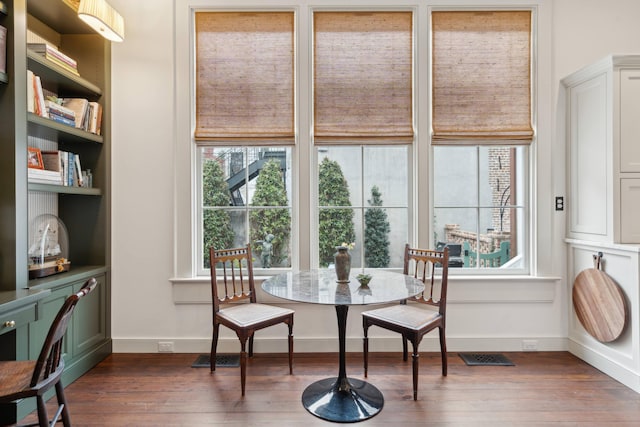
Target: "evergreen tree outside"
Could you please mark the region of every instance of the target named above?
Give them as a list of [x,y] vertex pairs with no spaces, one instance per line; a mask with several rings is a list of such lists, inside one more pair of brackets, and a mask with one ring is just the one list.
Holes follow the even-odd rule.
[[231,247],[234,240],[234,233],[232,228],[230,215],[226,210],[220,209],[214,207],[229,206],[231,201],[228,186],[225,180],[223,171],[219,163],[213,160],[205,160],[203,166],[203,204],[204,208],[203,215],[203,260],[204,268],[210,268],[209,249],[211,246],[217,250]]
[[[256,181],[256,188],[250,206],[263,206],[268,207],[285,206],[285,209],[267,209],[251,210],[250,217],[250,242],[260,242],[265,240],[267,235],[273,234],[271,261],[273,266],[289,266],[289,253],[291,226],[291,217],[288,205],[288,200],[283,175],[280,168],[280,162],[276,160],[268,160],[262,169]],[[254,246],[254,252],[261,254],[262,248],[259,244]]]
[[322,207],[333,206],[345,207],[351,205],[348,184],[338,163],[325,157],[319,166],[318,203],[320,207],[319,216],[319,262],[321,267],[325,267],[334,261],[335,248],[342,243],[355,243],[354,211],[350,208],[342,209],[327,209]]
[[379,207],[383,204],[378,186],[373,186],[371,190],[371,199],[367,200],[371,207],[367,209],[365,213],[365,224],[364,247],[365,266],[371,268],[384,268],[388,267],[390,262],[389,247],[390,244],[389,239],[390,225],[388,221],[387,214],[383,209]]

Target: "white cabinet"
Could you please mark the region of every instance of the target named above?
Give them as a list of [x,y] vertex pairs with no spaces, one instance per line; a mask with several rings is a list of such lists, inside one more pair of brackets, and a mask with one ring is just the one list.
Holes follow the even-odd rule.
[[640,69],[620,69],[620,76],[620,169],[620,173],[640,173]]
[[608,56],[607,57],[572,74],[562,80],[566,94],[566,125],[568,148],[568,196],[567,200],[568,214],[567,234],[569,238],[612,243],[640,243],[640,228],[634,215],[640,206],[640,55]]
[[621,235],[626,240],[633,242],[640,242],[640,222],[638,219],[638,214],[640,211],[640,178],[620,178],[620,213]]
[[567,226],[568,296],[572,295],[571,287],[580,272],[593,267],[593,256],[601,253],[603,269],[620,287],[626,299],[628,312],[626,331],[614,342],[600,342],[587,333],[577,318],[572,302],[569,300],[569,351],[636,391],[640,393],[640,253],[640,222],[637,217],[640,210],[640,55],[618,55],[607,57],[562,79],[566,107],[564,123],[567,147]]

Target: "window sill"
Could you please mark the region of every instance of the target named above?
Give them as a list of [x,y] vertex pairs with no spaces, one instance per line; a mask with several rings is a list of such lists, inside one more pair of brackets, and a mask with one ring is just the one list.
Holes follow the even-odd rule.
[[[508,276],[449,276],[449,304],[524,303],[551,303],[555,300],[560,277]],[[204,277],[180,278],[170,278],[173,292],[173,300],[175,304],[211,304],[210,278]],[[270,276],[255,276],[258,298],[261,302],[271,302],[286,303],[287,301],[273,297],[263,292],[259,285]]]

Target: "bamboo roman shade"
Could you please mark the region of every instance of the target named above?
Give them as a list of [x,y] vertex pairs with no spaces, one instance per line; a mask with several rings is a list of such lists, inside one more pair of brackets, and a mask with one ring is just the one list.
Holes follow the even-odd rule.
[[389,143],[411,143],[413,136],[412,78],[413,57],[412,12],[315,12],[314,18],[314,140],[316,144],[329,144],[345,142]]
[[434,11],[432,15],[433,57],[433,144],[461,142],[500,144],[529,144],[533,137],[531,92],[531,11],[456,11],[452,12]]
[[253,141],[258,144],[279,143],[295,143],[294,112],[294,12],[197,12],[195,16],[196,34],[196,114],[195,137],[199,144],[215,143],[222,140],[226,144],[241,143],[245,145]]

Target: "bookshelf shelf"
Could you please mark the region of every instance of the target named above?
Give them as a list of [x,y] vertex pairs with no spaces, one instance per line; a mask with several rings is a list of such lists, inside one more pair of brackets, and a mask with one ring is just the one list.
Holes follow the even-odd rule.
[[55,287],[63,285],[66,283],[85,280],[90,277],[98,276],[107,273],[108,267],[104,265],[95,265],[75,266],[72,261],[70,270],[67,272],[55,275],[37,279],[33,279],[31,289],[39,289]]
[[98,188],[72,187],[52,184],[34,183],[28,183],[28,190],[34,192],[43,192],[63,194],[81,195],[90,196],[102,196],[102,191]]
[[96,98],[102,95],[102,90],[96,85],[48,60],[41,55],[28,49],[27,48],[28,69],[32,70],[35,74],[40,76],[48,82],[58,92],[64,92],[70,97],[79,97]]
[[29,125],[29,134],[47,138],[58,138],[58,141],[75,143],[90,142],[102,144],[104,140],[103,136],[84,131],[84,130],[66,125],[47,118],[42,117],[32,113],[28,113],[27,118]]

